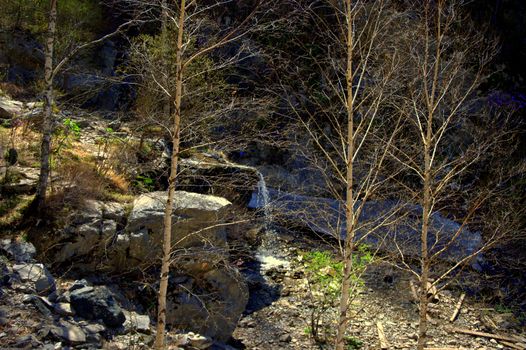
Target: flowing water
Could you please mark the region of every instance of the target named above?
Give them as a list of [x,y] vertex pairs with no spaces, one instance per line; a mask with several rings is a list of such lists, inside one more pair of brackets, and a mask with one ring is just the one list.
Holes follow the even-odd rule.
[[256,253],[256,257],[260,264],[263,271],[280,266],[285,267],[289,266],[289,262],[283,258],[284,253],[279,251],[280,243],[277,237],[277,233],[272,228],[272,208],[268,188],[264,176],[258,170],[257,172],[259,179],[257,186],[257,193],[255,199],[255,207],[263,210],[263,235],[261,239],[261,243]]

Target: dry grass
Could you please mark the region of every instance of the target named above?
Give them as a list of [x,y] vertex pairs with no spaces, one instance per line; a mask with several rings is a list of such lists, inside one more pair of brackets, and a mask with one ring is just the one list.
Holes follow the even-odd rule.
[[21,195],[19,196],[14,196],[6,198],[0,198],[0,231],[2,235],[11,233],[10,232],[18,226],[23,218],[24,212],[28,207],[32,201],[34,196],[32,195]]

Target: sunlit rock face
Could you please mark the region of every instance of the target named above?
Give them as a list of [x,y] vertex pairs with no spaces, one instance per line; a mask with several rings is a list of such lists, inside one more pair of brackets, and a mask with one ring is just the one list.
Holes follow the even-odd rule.
[[[173,205],[172,220],[172,246],[176,249],[196,247],[212,247],[226,249],[227,245],[227,234],[224,226],[218,226],[225,218],[227,208],[231,203],[224,198],[181,191],[176,191]],[[113,266],[118,269],[124,269],[145,264],[151,264],[153,260],[160,258],[163,236],[163,222],[167,196],[165,192],[154,192],[139,196],[135,201],[124,232],[117,235],[113,249],[114,253],[114,261]]]

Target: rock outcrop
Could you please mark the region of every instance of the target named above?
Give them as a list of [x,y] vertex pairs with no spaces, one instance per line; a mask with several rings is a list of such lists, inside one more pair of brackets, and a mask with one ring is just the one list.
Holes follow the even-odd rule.
[[94,271],[106,268],[107,252],[117,234],[117,230],[122,228],[125,217],[124,206],[116,202],[106,202],[87,200],[83,206],[63,219],[66,224],[65,228],[49,233],[43,238],[39,232],[30,234],[30,238],[45,261],[58,265],[67,264],[78,270]]
[[[167,323],[176,329],[195,331],[219,341],[228,341],[248,301],[248,289],[244,280],[236,269],[231,266],[229,260],[228,225],[231,203],[225,198],[176,190],[173,210],[172,245],[174,249],[173,267],[168,296]],[[67,266],[80,273],[91,273],[98,271],[109,273],[124,273],[149,270],[157,273],[154,267],[160,263],[163,234],[163,221],[167,196],[165,192],[154,192],[137,196],[127,216],[123,204],[87,201],[84,207],[69,215],[66,227],[44,239],[37,237],[33,239],[39,252],[47,252],[45,259],[56,266]],[[73,315],[90,320],[102,319],[106,326],[148,331],[150,321],[144,316],[123,312],[105,287],[86,285],[78,282],[52,308],[55,313],[62,315]],[[154,294],[149,302],[156,300]]]
[[201,251],[200,254],[192,254],[193,257],[180,264],[184,274],[172,279],[167,298],[167,323],[176,329],[193,330],[222,342],[228,341],[237,324],[239,319],[247,304],[249,295],[248,288],[243,278],[236,269],[230,268],[228,262],[220,256],[206,253]]
[[[363,205],[359,220],[359,227],[356,234],[356,239],[386,252],[397,253],[402,253],[407,256],[418,256],[420,252],[420,237],[419,230],[422,210],[420,206],[399,201],[369,201]],[[304,196],[268,189],[268,206],[267,211],[276,222],[284,226],[294,227],[337,238],[344,238],[346,233],[345,216],[345,204],[341,201],[335,199]],[[437,253],[440,259],[448,261],[457,261],[462,258],[476,253],[483,243],[480,233],[471,231],[437,212],[431,214],[428,243],[431,253]],[[261,194],[255,192],[249,204],[249,208],[256,209],[263,207]],[[355,204],[357,208],[363,204],[359,202]]]
[[[142,195],[135,199],[125,230],[117,236],[114,244],[111,249],[113,258],[112,267],[121,270],[148,265],[160,258],[163,235],[163,220],[167,196],[165,192],[155,192]],[[225,228],[221,225],[224,221],[230,202],[224,198],[181,191],[176,191],[172,221],[172,244],[175,249],[179,248],[206,247],[227,249],[227,237]]]
[[188,191],[224,197],[234,204],[245,206],[248,202],[252,192],[256,186],[259,179],[259,174],[256,168],[228,162],[221,154],[213,154],[201,154],[200,157],[193,157],[180,160],[180,171],[178,179],[178,188]]

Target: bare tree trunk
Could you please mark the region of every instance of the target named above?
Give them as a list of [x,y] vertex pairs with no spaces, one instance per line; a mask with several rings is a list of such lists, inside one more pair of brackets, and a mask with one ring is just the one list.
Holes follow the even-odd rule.
[[428,292],[428,286],[430,265],[428,247],[428,238],[429,222],[432,208],[431,189],[431,158],[430,154],[431,130],[431,125],[428,125],[428,130],[424,147],[425,151],[425,156],[424,191],[422,220],[421,237],[421,267],[420,284],[419,309],[419,331],[417,347],[418,350],[423,350],[426,343],[427,326]]
[[336,350],[344,350],[345,344],[345,333],[348,323],[347,317],[350,299],[353,258],[355,226],[355,215],[353,185],[353,168],[354,146],[354,122],[353,124],[354,110],[353,77],[353,49],[352,4],[352,0],[346,0],[347,34],[347,67],[346,74],[347,96],[346,106],[347,110],[347,140],[346,189],[346,234],[344,248],[344,266],[341,297],[340,301],[338,326],[335,347]]
[[182,53],[183,45],[183,36],[186,0],[180,0],[180,8],[178,34],[176,52],[176,82],[175,109],[172,139],[173,145],[167,202],[164,217],[163,240],[163,251],[159,292],[158,301],[158,309],[157,332],[154,347],[158,349],[165,348],[164,336],[166,321],[166,297],[168,282],[170,264],[171,242],[172,218],[173,201],[175,194],[175,188],[177,173],[180,139],[181,101],[182,93],[183,71]]
[[[164,86],[168,86],[170,77],[169,76],[169,71],[168,42],[168,7],[167,0],[162,0],[161,5],[162,9],[161,16],[161,27],[163,57],[162,62],[164,70],[164,77],[163,82]],[[165,96],[163,103],[163,110],[164,116],[169,117],[170,113],[171,105],[170,96]]]
[[43,134],[41,146],[41,162],[39,180],[35,199],[36,209],[40,212],[45,203],[46,193],[48,184],[50,169],[50,160],[51,138],[53,130],[53,103],[54,99],[53,92],[53,71],[54,43],[56,30],[57,12],[57,0],[50,0],[50,8],[48,30],[45,53],[45,84],[46,88],[45,93],[44,116],[42,122]]

